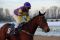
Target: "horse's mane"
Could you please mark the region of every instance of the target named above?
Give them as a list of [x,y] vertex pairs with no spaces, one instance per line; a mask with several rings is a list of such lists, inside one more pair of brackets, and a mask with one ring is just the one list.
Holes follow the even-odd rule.
[[29,19],[31,20],[26,23],[21,26],[23,27],[24,25],[28,25],[26,24],[31,23],[32,19],[33,20],[38,16],[40,15],[38,15],[36,16],[31,19]]
[[40,16],[44,16],[45,14],[46,13],[42,14],[41,13],[39,10],[39,14],[33,17],[29,22],[36,18],[36,17]]

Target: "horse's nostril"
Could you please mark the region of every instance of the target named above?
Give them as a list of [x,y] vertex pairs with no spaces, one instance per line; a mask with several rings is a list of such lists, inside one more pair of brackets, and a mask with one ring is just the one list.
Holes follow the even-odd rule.
[[48,29],[45,31],[46,33],[50,31],[50,29]]
[[51,31],[49,30],[51,29],[47,29],[47,32]]

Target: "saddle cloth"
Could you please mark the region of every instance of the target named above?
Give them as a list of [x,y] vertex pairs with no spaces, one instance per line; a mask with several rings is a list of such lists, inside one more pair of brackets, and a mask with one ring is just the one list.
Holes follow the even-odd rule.
[[19,24],[17,28],[15,28],[15,24],[13,22],[9,27],[7,33],[7,34],[12,35],[16,34],[20,29],[21,32],[22,26],[24,23]]

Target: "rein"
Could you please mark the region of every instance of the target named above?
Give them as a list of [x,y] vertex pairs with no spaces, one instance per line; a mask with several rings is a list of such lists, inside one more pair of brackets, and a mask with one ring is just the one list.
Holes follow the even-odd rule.
[[33,36],[34,35],[30,33],[25,31],[26,30],[23,30],[21,31],[29,35]]

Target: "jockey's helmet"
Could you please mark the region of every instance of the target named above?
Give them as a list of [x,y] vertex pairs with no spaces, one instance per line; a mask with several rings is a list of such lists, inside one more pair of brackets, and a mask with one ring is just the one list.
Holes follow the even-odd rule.
[[25,2],[24,5],[25,7],[30,8],[31,6],[32,5],[28,2]]

